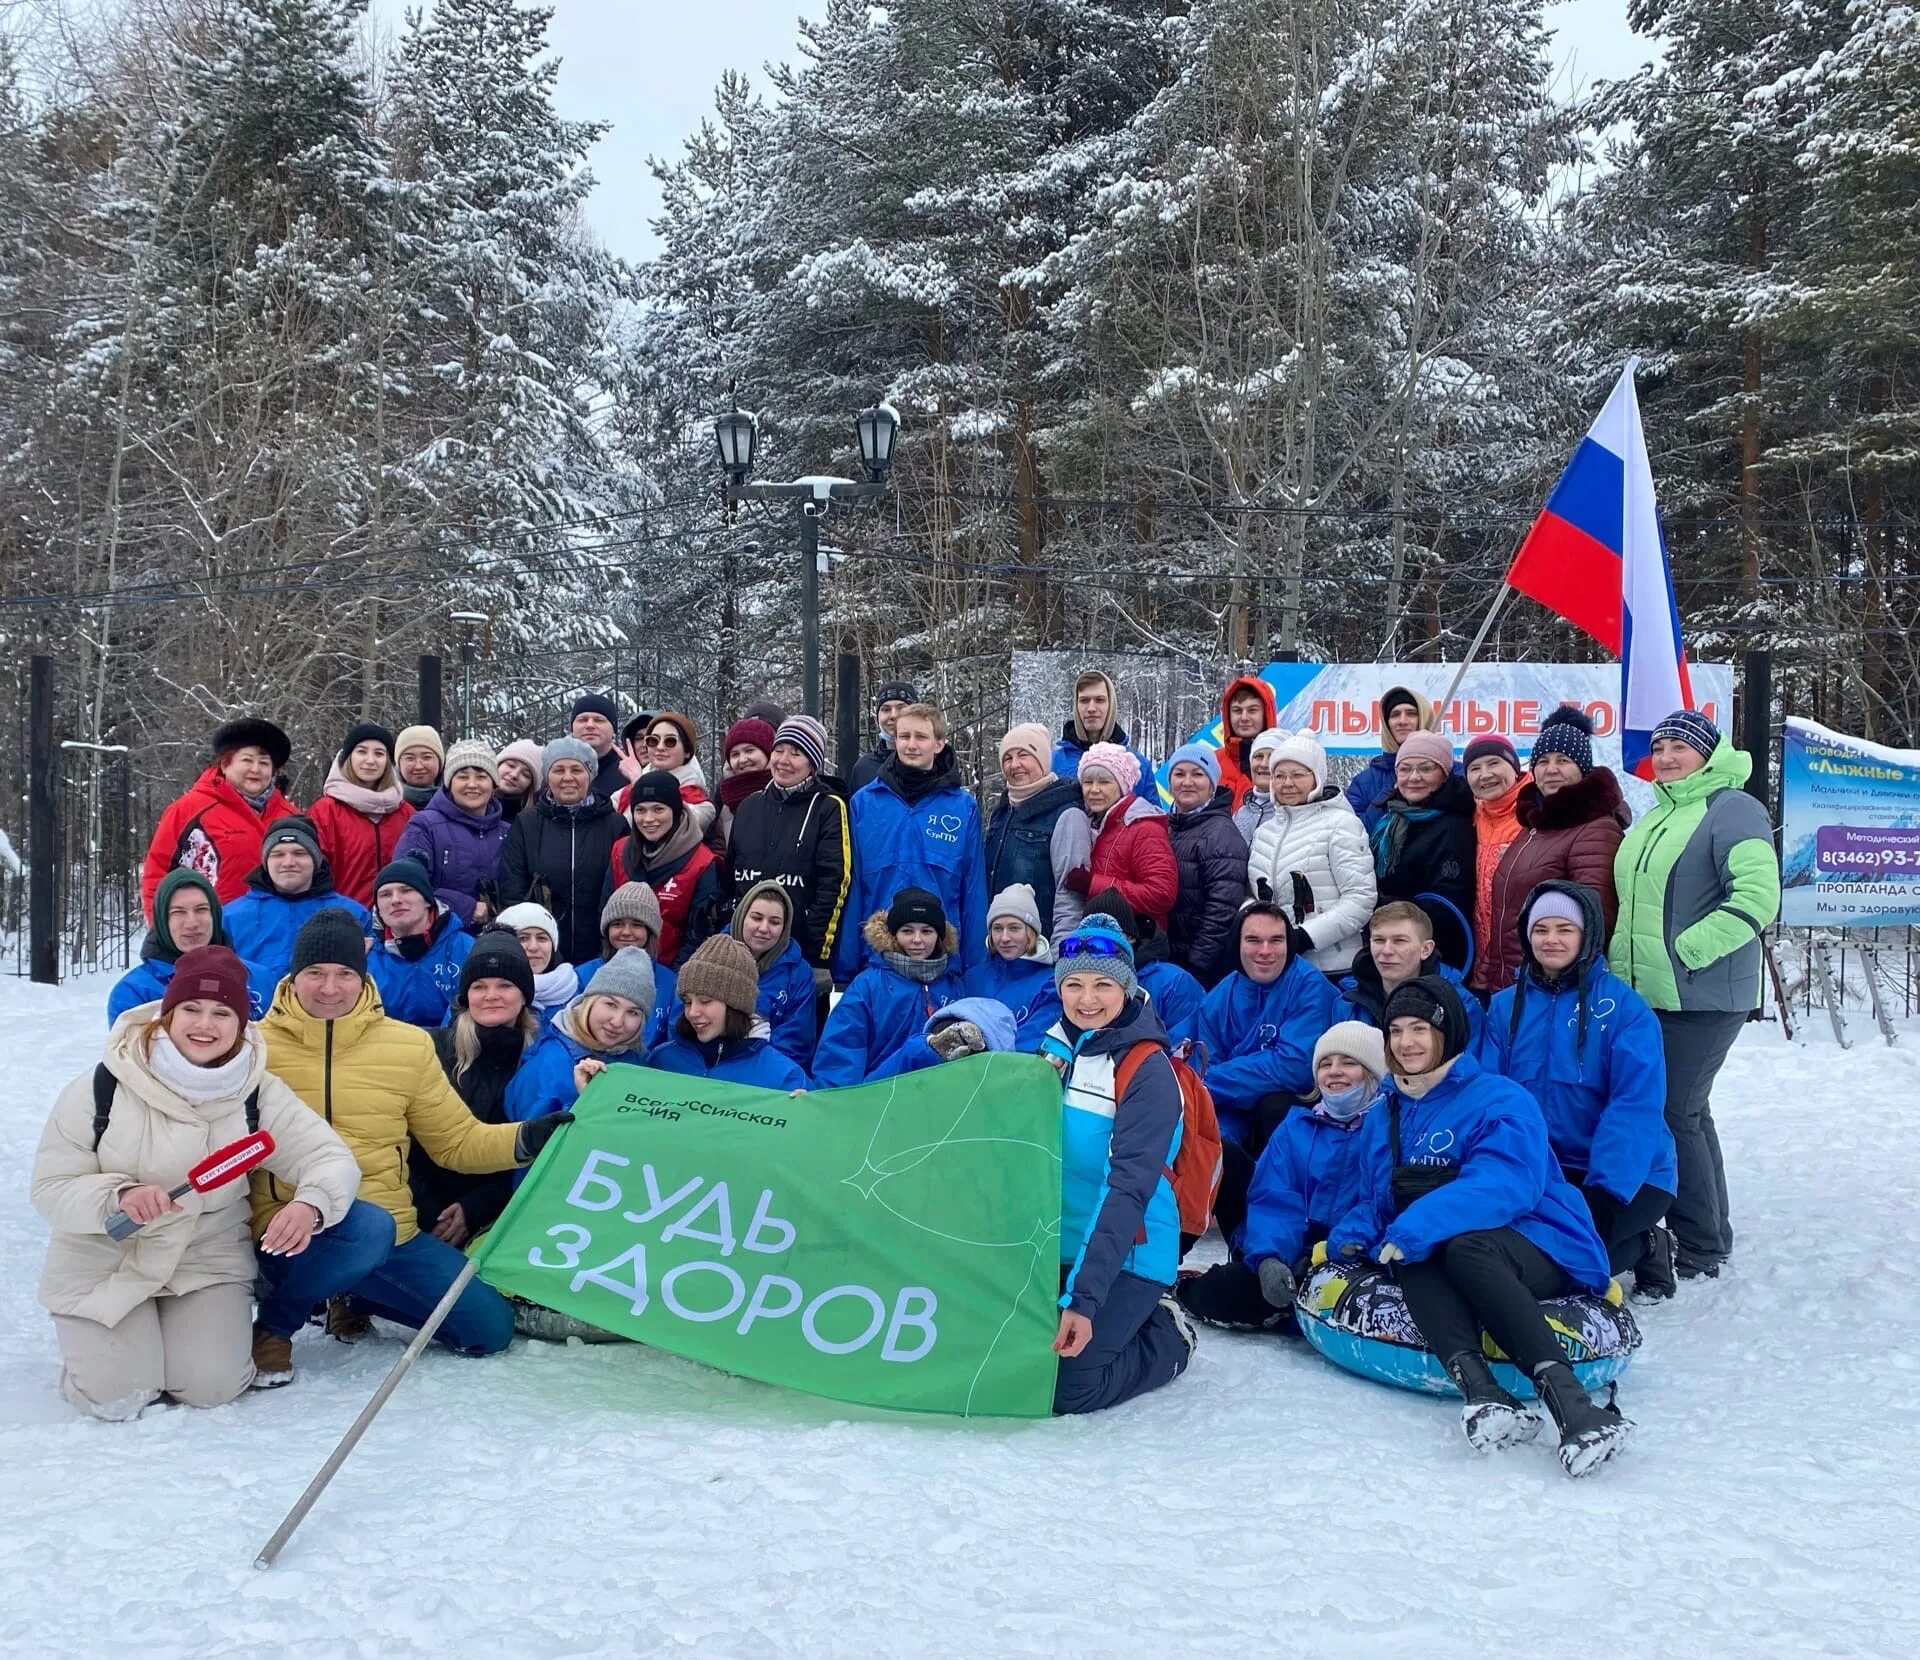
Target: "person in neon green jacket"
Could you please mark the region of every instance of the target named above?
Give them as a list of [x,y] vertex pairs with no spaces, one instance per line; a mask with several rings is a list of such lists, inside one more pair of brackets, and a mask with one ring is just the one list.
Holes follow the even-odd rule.
[[1651,741],[1657,803],[1626,835],[1614,859],[1619,912],[1608,955],[1610,965],[1653,1007],[1660,1024],[1667,1076],[1665,1113],[1678,1152],[1678,1191],[1666,1217],[1681,1277],[1716,1276],[1733,1246],[1724,1163],[1710,1107],[1711,1086],[1742,1026],[1759,1002],[1763,967],[1760,935],[1779,913],[1780,879],[1773,830],[1763,805],[1743,790],[1753,764],[1705,716],[1683,709],[1662,720]]

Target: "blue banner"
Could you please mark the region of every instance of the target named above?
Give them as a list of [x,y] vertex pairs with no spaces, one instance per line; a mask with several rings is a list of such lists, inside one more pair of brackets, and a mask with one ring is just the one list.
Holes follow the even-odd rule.
[[1782,922],[1791,926],[1850,927],[1900,927],[1920,924],[1920,751],[1895,749],[1831,731],[1811,721],[1790,717],[1784,724],[1782,775]]

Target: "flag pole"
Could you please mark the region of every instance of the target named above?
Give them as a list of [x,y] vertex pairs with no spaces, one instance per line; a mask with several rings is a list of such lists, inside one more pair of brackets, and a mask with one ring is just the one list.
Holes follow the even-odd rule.
[[470,1258],[317,1474],[254,1561],[260,1569],[271,1567],[292,1535],[359,1442],[365,1432],[447,1317],[481,1265],[481,1256]]
[[1446,692],[1436,707],[1436,721],[1441,710],[1451,703],[1498,617],[1514,591],[1503,578],[1494,600],[1471,643]]

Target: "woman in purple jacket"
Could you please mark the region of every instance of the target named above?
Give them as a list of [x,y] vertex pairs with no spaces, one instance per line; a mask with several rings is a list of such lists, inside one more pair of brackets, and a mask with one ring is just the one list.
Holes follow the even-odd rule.
[[486,925],[497,908],[494,886],[509,826],[496,795],[498,779],[494,754],[485,744],[465,739],[447,749],[443,782],[427,805],[417,810],[401,835],[395,858],[414,857],[430,871],[438,898],[473,929]]

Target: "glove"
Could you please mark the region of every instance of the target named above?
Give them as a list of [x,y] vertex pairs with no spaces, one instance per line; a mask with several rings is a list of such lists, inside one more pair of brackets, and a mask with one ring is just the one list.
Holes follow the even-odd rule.
[[1339,1254],[1344,1259],[1351,1259],[1361,1254],[1364,1248],[1359,1242],[1350,1242],[1342,1245]]
[[1304,958],[1317,948],[1312,936],[1302,927],[1295,923],[1289,923],[1287,932],[1288,956]]
[[569,1110],[530,1120],[521,1125],[515,1140],[515,1158],[519,1164],[531,1164],[561,1127],[575,1121],[575,1114]]
[[817,966],[812,971],[813,983],[817,1002],[824,1002],[830,998],[833,990],[833,978],[830,968]]
[[969,1021],[955,1021],[943,1027],[928,1038],[929,1045],[944,1060],[951,1060],[985,1051],[987,1046],[984,1035],[978,1025]]
[[1091,872],[1089,867],[1082,866],[1069,871],[1062,880],[1062,884],[1067,890],[1083,897],[1089,896],[1091,884]]
[[1294,1277],[1286,1264],[1277,1258],[1268,1258],[1260,1263],[1257,1273],[1261,1292],[1266,1301],[1275,1308],[1289,1308],[1293,1305],[1295,1286]]
[[1582,1191],[1597,1233],[1603,1245],[1608,1242],[1618,1215],[1620,1203],[1613,1195],[1596,1186],[1587,1186]]
[[1390,1266],[1396,1262],[1405,1260],[1405,1253],[1395,1244],[1389,1241],[1382,1244],[1376,1252],[1376,1260],[1383,1266]]
[[1295,919],[1302,921],[1315,912],[1315,900],[1310,879],[1302,872],[1297,870],[1290,873],[1293,902],[1292,908]]
[[1315,1268],[1326,1265],[1329,1259],[1327,1240],[1323,1239],[1315,1242],[1309,1260],[1310,1266]]

